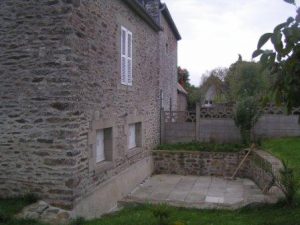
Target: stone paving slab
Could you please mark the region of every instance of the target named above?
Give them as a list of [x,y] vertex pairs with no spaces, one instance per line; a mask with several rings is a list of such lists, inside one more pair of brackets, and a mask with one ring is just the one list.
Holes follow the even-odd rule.
[[229,180],[219,177],[203,176],[205,177],[193,176],[167,175],[156,175],[151,177],[138,186],[134,191],[124,199],[121,203],[166,203],[174,206],[192,208],[197,208],[201,209],[206,208],[217,208],[236,209],[250,204],[269,203],[275,203],[283,194],[276,190],[268,194],[263,194],[262,192],[254,182],[248,179],[237,178],[236,180]]

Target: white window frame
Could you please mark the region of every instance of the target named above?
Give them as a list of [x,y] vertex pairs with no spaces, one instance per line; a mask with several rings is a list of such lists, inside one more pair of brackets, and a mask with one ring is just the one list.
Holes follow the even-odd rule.
[[105,155],[105,150],[104,133],[104,129],[100,129],[96,131],[96,163],[102,162],[106,160]]
[[132,74],[132,42],[133,36],[131,31],[130,31],[126,28],[122,26],[121,29],[121,84],[129,86],[132,86],[133,79]]
[[128,149],[132,149],[137,147],[136,132],[136,125],[135,123],[133,124],[129,124],[129,128],[128,143]]

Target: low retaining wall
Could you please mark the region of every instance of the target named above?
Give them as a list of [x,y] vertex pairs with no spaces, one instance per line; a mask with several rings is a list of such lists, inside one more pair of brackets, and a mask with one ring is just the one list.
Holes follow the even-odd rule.
[[[159,150],[157,151],[153,151],[154,169],[154,174],[170,174],[187,175],[210,176],[216,176],[231,177],[247,152],[246,149],[236,153],[218,152],[203,152],[177,151]],[[279,175],[277,174],[282,165],[278,159],[266,152],[260,150],[256,150],[252,152],[239,171],[236,177],[246,178],[250,178],[263,190],[268,186],[269,186],[273,178],[273,174]]]

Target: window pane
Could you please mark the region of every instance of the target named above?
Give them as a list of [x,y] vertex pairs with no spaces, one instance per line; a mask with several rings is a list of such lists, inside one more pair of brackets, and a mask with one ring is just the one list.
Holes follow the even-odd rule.
[[126,55],[126,32],[123,28],[122,30],[121,41],[121,43],[122,47],[121,45],[122,50],[121,51],[122,55]]
[[104,145],[104,131],[102,130],[98,130],[96,134],[96,161],[97,163],[105,160]]
[[136,147],[137,146],[136,143],[136,128],[135,124],[131,124],[130,126],[129,124],[129,128],[128,143],[128,148],[131,149]]
[[128,58],[127,63],[127,83],[128,85],[132,85],[132,60]]
[[130,33],[128,33],[128,57],[131,58],[132,56],[132,34]]
[[128,72],[126,68],[126,57],[124,56],[122,56],[121,61],[121,83],[126,85],[127,84],[128,76],[127,77]]

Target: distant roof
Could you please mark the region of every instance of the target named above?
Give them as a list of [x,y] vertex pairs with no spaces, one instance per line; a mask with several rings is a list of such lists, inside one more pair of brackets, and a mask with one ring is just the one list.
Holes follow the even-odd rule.
[[177,90],[182,93],[186,95],[188,95],[188,93],[178,82],[177,85]]
[[[122,0],[133,10],[143,19],[147,22],[149,26],[153,28],[156,31],[162,31],[163,29],[160,24],[157,23],[153,17],[149,15],[149,14],[144,7],[140,4],[138,0]],[[161,4],[160,5],[160,9],[166,20],[171,29],[177,40],[181,40],[181,36],[176,26],[168,9],[165,3]]]

